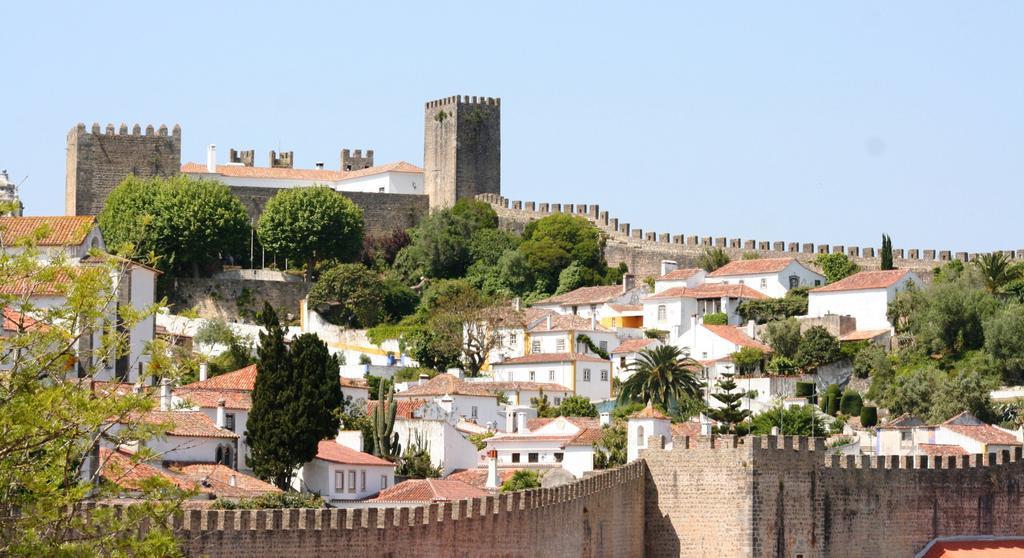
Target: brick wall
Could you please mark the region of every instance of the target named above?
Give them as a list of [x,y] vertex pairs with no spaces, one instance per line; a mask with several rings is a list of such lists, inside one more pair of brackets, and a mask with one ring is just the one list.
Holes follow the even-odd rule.
[[644,466],[640,462],[559,487],[410,508],[303,510],[188,511],[177,528],[187,555],[220,558],[271,556],[276,558],[330,556],[528,556],[563,558],[567,556],[641,556],[643,552],[644,510]]

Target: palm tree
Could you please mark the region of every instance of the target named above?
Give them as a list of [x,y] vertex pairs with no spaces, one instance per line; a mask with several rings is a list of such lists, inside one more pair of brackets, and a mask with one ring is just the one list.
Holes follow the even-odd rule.
[[620,404],[632,402],[648,402],[670,410],[677,408],[680,401],[688,398],[699,397],[701,384],[694,374],[694,370],[700,368],[700,364],[677,347],[670,345],[664,345],[655,348],[642,350],[635,361],[630,364],[628,369],[632,374],[622,385],[618,399]]
[[1013,265],[1003,252],[992,253],[979,255],[974,262],[975,265],[981,273],[986,284],[986,288],[993,294],[997,292],[1002,287],[1020,276],[1021,272],[1019,267]]

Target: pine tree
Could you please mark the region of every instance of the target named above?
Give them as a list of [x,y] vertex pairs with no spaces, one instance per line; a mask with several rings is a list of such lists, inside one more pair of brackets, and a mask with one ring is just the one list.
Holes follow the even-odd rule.
[[709,409],[707,413],[709,417],[720,423],[720,431],[724,433],[742,433],[737,431],[737,426],[752,414],[749,410],[741,409],[741,399],[747,395],[743,392],[734,392],[738,387],[733,378],[734,373],[723,373],[716,384],[719,391],[711,396],[724,405],[720,408]]
[[894,269],[891,239],[887,234],[883,234],[882,239],[882,246],[880,255],[881,261],[880,266],[881,270],[890,270]]
[[338,368],[325,343],[314,334],[307,333],[299,336],[292,342],[290,351],[291,355],[292,373],[298,397],[293,403],[293,412],[298,448],[298,453],[294,456],[299,464],[306,463],[316,456],[318,443],[322,440],[336,437],[340,425],[340,415],[344,401],[340,385]]

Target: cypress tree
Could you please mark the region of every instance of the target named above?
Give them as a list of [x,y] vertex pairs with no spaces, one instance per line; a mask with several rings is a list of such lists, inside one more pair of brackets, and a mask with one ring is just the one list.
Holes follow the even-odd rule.
[[293,403],[294,427],[298,445],[295,458],[300,465],[309,461],[316,456],[318,443],[322,440],[336,437],[340,424],[340,414],[343,404],[338,368],[325,343],[317,335],[308,333],[299,336],[291,344],[292,373],[298,397]]
[[290,358],[284,340],[284,332],[273,309],[266,303],[260,318],[266,331],[260,333],[260,343],[257,352],[257,374],[252,395],[252,407],[248,415],[246,435],[250,449],[248,463],[258,477],[272,482],[280,488],[287,489],[290,483],[293,468],[292,443],[296,435],[291,415],[291,404],[296,395],[290,372]]
[[890,270],[894,269],[891,239],[887,234],[883,234],[882,239],[882,246],[880,255],[881,261],[880,266],[881,270]]

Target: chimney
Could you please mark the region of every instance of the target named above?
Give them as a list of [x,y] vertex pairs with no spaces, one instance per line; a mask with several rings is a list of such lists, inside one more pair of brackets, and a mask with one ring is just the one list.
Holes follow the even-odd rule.
[[660,275],[663,276],[677,269],[678,269],[678,262],[671,260],[661,260]]
[[207,168],[207,172],[212,173],[217,173],[216,152],[216,148],[215,144],[208,144]]
[[497,469],[497,451],[493,449],[487,452],[487,476],[485,485],[485,489],[490,490],[497,490],[499,487]]
[[522,434],[526,434],[530,432],[527,426],[527,420],[525,412],[519,412],[516,414],[517,422],[517,433]]
[[756,331],[756,322],[753,320],[749,320],[746,325],[746,333],[750,338],[754,339]]
[[320,161],[316,161],[318,162],[315,162],[315,168],[319,170],[323,170],[324,168],[324,162]]
[[635,276],[631,273],[627,273],[623,275],[623,294],[627,293],[635,288]]
[[703,436],[711,436],[711,423],[709,418],[705,415],[702,412],[699,416],[700,424],[700,434]]
[[609,412],[600,412],[600,426],[604,427],[610,425],[611,421]]
[[591,313],[590,320],[590,330],[592,331],[596,331],[596,312],[592,311]]
[[226,428],[226,401],[222,398],[217,401],[216,420],[216,426],[222,429]]
[[237,481],[236,476],[235,474],[231,474],[229,478],[229,486],[234,487],[238,486],[237,485]]
[[206,381],[208,378],[208,362],[201,362],[199,365],[199,381]]
[[418,378],[418,385],[420,385],[424,384],[428,382],[430,378],[429,375],[425,374],[420,374]]
[[356,451],[363,452],[363,447],[362,430],[343,430],[339,431],[335,441],[340,445]]
[[438,400],[439,406],[443,409],[450,415],[453,411],[453,399],[450,395],[446,394]]
[[521,311],[521,298],[516,296],[513,300],[513,306],[514,310],[518,312]]
[[516,414],[512,407],[506,407],[505,428],[505,432],[513,433],[517,431],[516,424]]
[[163,378],[161,381],[160,404],[160,411],[170,411],[172,406],[171,383],[170,378]]
[[698,322],[698,315],[696,314],[692,314],[690,320],[690,329],[693,330]]
[[552,327],[552,323],[551,316],[549,313],[546,317],[546,328],[549,332],[550,331]]

